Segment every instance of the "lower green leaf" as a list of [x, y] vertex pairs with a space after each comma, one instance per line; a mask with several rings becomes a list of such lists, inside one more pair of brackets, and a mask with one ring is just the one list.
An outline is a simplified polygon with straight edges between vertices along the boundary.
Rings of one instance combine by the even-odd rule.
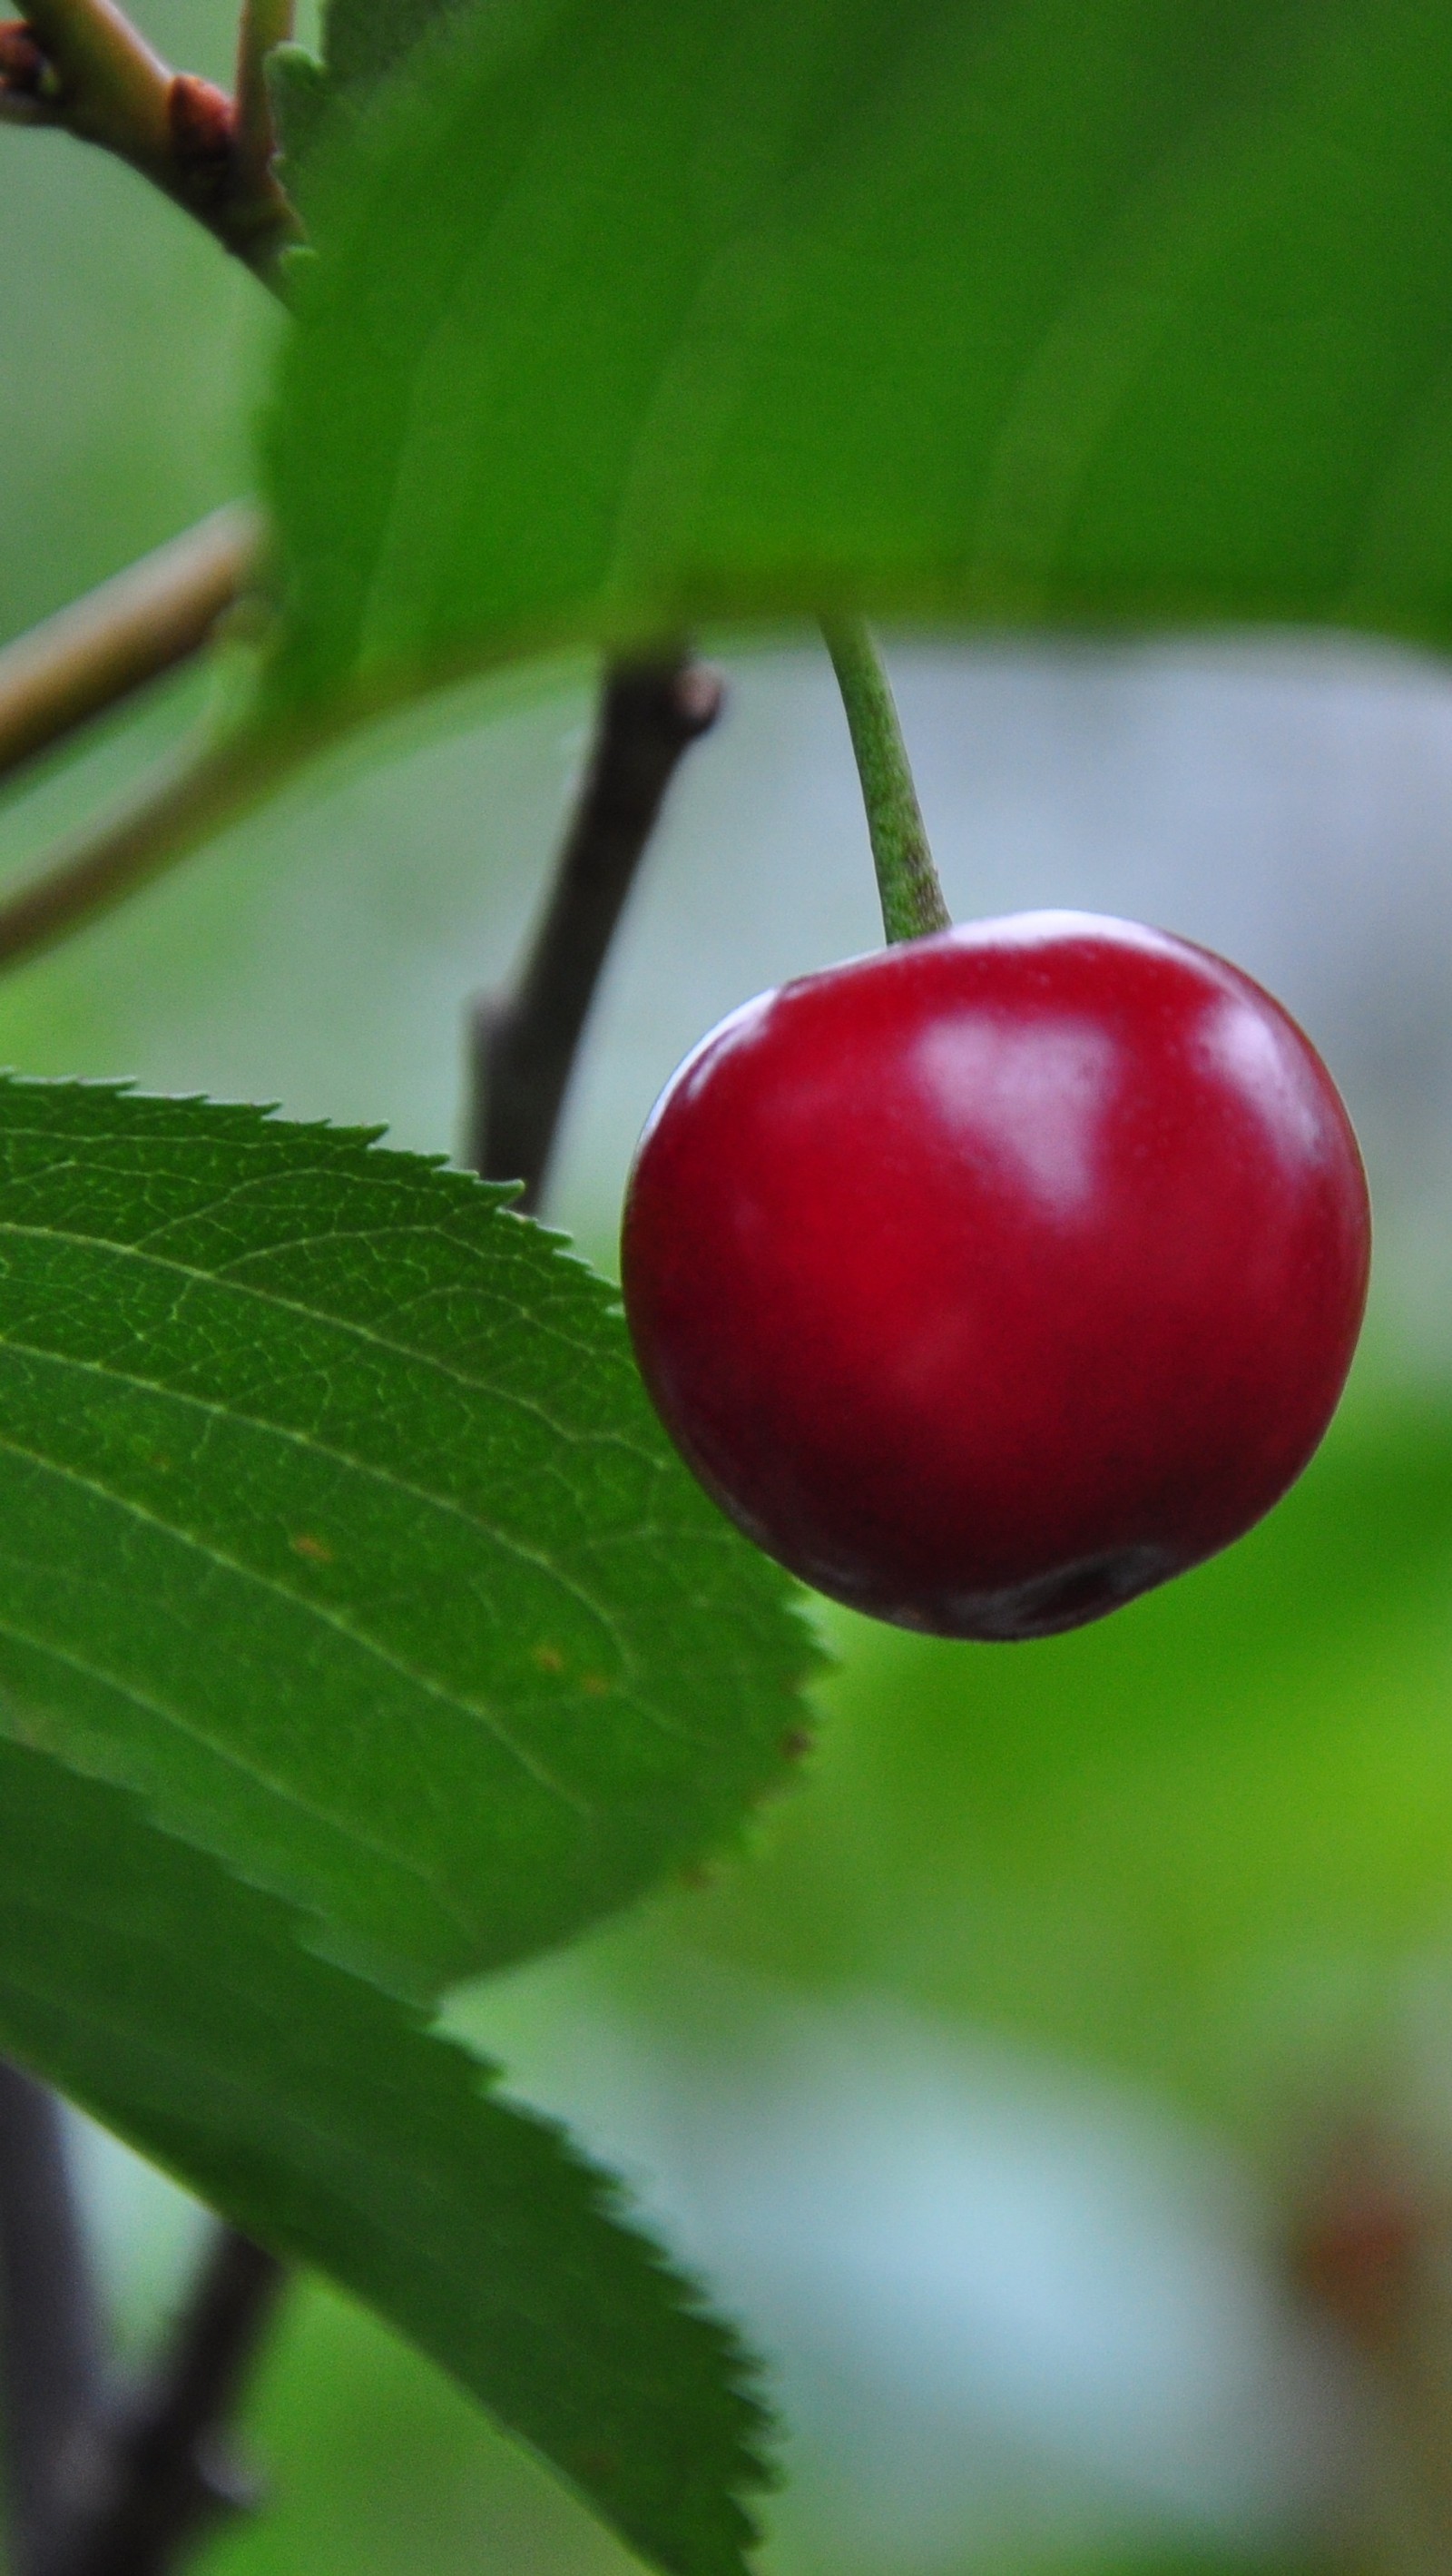
[[750, 1807], [789, 1775], [816, 1653], [787, 1578], [727, 1524], [675, 1455], [641, 1388], [614, 1290], [493, 1188], [355, 1132], [295, 1125], [249, 1107], [149, 1098], [99, 1086], [0, 1079], [0, 1731], [80, 1772], [138, 1792], [163, 1828], [303, 1911], [313, 1947], [412, 2001], [564, 1939], [736, 1834]]
[[738, 2344], [652, 2244], [618, 2216], [612, 2181], [580, 2159], [556, 2128], [491, 2096], [481, 2067], [403, 2004], [303, 1949], [292, 1910], [156, 1828], [129, 1794], [73, 1775], [47, 1757], [0, 1740], [0, 2042], [265, 2243], [332, 2276], [426, 2350], [551, 2464], [639, 2553], [676, 2576], [732, 2576], [754, 2531], [742, 2497], [766, 2482], [759, 2444], [766, 2422]]

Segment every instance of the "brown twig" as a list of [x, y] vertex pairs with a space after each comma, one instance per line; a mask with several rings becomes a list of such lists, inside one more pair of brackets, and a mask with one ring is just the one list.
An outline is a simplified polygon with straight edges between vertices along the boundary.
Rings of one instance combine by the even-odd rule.
[[219, 241], [276, 289], [280, 255], [301, 236], [299, 221], [266, 151], [259, 151], [255, 108], [242, 141], [232, 103], [213, 83], [169, 68], [112, 0], [28, 0], [23, 18], [0, 25], [0, 120], [58, 127], [125, 160], [210, 229]]
[[8, 2559], [13, 2576], [164, 2576], [217, 2519], [252, 2502], [251, 2489], [227, 2451], [225, 2432], [273, 2312], [286, 2272], [279, 2260], [234, 2229], [218, 2225], [180, 2318], [140, 2396], [110, 2407], [104, 2398], [99, 2303], [66, 2153], [60, 2106], [53, 2095], [20, 2070], [0, 2060], [0, 2341]]
[[256, 736], [243, 735], [182, 760], [135, 799], [63, 850], [32, 880], [0, 903], [0, 970], [23, 963], [114, 906], [191, 851], [207, 834], [257, 801], [295, 755]]
[[506, 1000], [486, 997], [473, 1008], [470, 1046], [472, 1078], [468, 1160], [483, 1177], [524, 1180], [521, 1207], [532, 1210], [539, 1202], [576, 1054], [608, 948], [675, 770], [688, 747], [715, 724], [725, 693], [719, 675], [680, 653], [665, 659], [619, 666], [608, 675], [602, 691], [595, 741], [582, 790], [565, 839], [545, 912], [517, 986]]
[[219, 511], [0, 651], [0, 781], [198, 651], [246, 585], [256, 558], [259, 529], [254, 512], [238, 504]]
[[59, 2105], [51, 2094], [18, 2069], [0, 2061], [0, 2379], [4, 2392], [5, 2484], [12, 2576], [42, 2576], [86, 2481], [100, 2387], [100, 2334], [95, 2288], [69, 2169]]
[[94, 2501], [76, 2520], [44, 2567], [43, 2576], [162, 2576], [217, 2518], [248, 2506], [252, 2491], [226, 2452], [224, 2435], [287, 2277], [279, 2259], [233, 2228], [218, 2227], [187, 2306], [148, 2391], [121, 2415], [107, 2442], [97, 2475]]

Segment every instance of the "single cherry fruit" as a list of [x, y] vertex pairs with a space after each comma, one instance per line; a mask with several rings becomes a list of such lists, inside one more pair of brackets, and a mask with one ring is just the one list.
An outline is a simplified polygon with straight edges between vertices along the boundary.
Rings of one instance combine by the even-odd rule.
[[1370, 1220], [1363, 1166], [1337, 1089], [1308, 1040], [1273, 999], [1229, 963], [1167, 934], [1092, 914], [1038, 913], [973, 923], [813, 975], [749, 1002], [703, 1039], [660, 1098], [639, 1148], [626, 1203], [622, 1268], [627, 1314], [645, 1380], [669, 1431], [705, 1487], [757, 1542], [816, 1588], [884, 1619], [953, 1636], [1018, 1640], [1089, 1621], [1222, 1548], [1267, 1512], [1309, 1459], [1332, 1415], [1356, 1342], [1368, 1275]]

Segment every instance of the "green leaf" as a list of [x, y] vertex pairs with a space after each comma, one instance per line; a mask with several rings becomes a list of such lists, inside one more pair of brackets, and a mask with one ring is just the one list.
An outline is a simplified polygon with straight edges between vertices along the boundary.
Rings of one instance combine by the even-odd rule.
[[463, 0], [329, 0], [324, 13], [325, 54], [333, 94], [346, 95], [351, 106], [360, 106], [371, 89], [405, 60], [415, 45], [455, 8], [463, 5]]
[[288, 188], [301, 204], [308, 205], [306, 164], [331, 123], [341, 131], [345, 120], [355, 120], [374, 89], [461, 0], [329, 0], [323, 14], [325, 61], [291, 41], [273, 48], [267, 58], [267, 74]]
[[764, 2482], [758, 2451], [763, 2422], [735, 2342], [651, 2246], [616, 2215], [614, 2188], [543, 2121], [488, 2096], [478, 2064], [426, 2031], [413, 2011], [302, 1950], [291, 1911], [155, 1829], [127, 1794], [75, 1777], [50, 1760], [0, 1741], [0, 2041], [266, 2243], [328, 2272], [416, 2341], [550, 2462], [641, 2554], [681, 2576], [735, 2576], [752, 2529], [740, 2497]]
[[304, 47], [291, 41], [276, 45], [266, 56], [265, 68], [268, 92], [277, 136], [281, 167], [290, 191], [296, 193], [299, 172], [323, 128], [331, 102], [330, 85], [325, 65]]
[[879, 612], [982, 621], [1340, 620], [1446, 642], [1452, 605], [1452, 12], [1428, 0], [770, 0], [504, 0], [465, 11], [414, 51], [347, 142], [320, 156], [311, 208], [318, 246], [268, 443], [288, 635], [272, 681], [274, 709], [366, 705], [478, 662], [583, 637], [614, 643], [704, 619], [810, 613], [849, 600]]
[[491, 1188], [353, 1133], [285, 1124], [253, 1109], [14, 1080], [0, 1082], [0, 1731], [140, 1794], [166, 1827], [306, 1910], [317, 1949], [410, 1996], [557, 1941], [722, 1839], [786, 1768], [812, 1647], [786, 1579], [733, 1532], [675, 1458], [643, 1396], [611, 1289]]

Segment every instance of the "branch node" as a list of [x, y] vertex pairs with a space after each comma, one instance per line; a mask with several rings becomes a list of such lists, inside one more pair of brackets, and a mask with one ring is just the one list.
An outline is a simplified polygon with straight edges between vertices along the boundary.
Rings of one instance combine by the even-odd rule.
[[256, 2504], [259, 2483], [233, 2454], [225, 2431], [272, 2317], [286, 2274], [278, 2259], [233, 2228], [218, 2227], [182, 2316], [149, 2386], [112, 2422], [101, 2491], [73, 2521], [45, 2570], [45, 2576], [164, 2576], [197, 2536]]
[[687, 662], [677, 672], [669, 703], [684, 745], [688, 744], [714, 727], [724, 705], [725, 683], [721, 673], [706, 663]]
[[168, 96], [168, 127], [179, 174], [190, 187], [215, 183], [220, 193], [228, 182], [234, 142], [234, 115], [231, 101], [218, 86], [198, 76], [180, 72], [172, 78]]
[[96, 2292], [58, 2103], [19, 2069], [0, 2061], [0, 2370], [4, 2391], [4, 2439], [9, 2557], [17, 2576], [41, 2576], [75, 2506], [90, 2490], [99, 2468], [94, 2438], [100, 2382], [100, 2323]]
[[192, 73], [172, 73], [113, 0], [29, 0], [25, 19], [7, 28], [9, 63], [0, 51], [0, 119], [56, 125], [128, 162], [211, 230], [221, 243], [278, 292], [281, 255], [302, 236], [299, 219], [274, 169], [262, 66], [275, 29], [287, 30], [289, 0], [244, 0], [243, 86], [237, 109], [223, 91]]
[[47, 105], [59, 99], [62, 85], [53, 64], [27, 24], [22, 20], [0, 22], [0, 88], [12, 98]]

